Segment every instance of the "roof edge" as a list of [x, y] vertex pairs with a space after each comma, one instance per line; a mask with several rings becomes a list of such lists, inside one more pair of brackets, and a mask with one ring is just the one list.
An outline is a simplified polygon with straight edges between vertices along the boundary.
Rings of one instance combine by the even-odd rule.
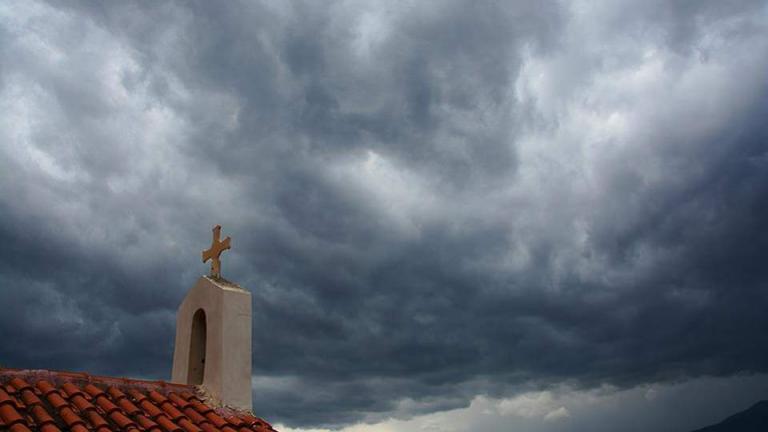
[[62, 371], [43, 369], [18, 369], [14, 368], [0, 367], [0, 376], [18, 377], [26, 379], [34, 379], [38, 380], [43, 379], [58, 383], [75, 382], [99, 384], [119, 387], [140, 388], [147, 390], [161, 390], [162, 393], [174, 391], [188, 391], [196, 394], [201, 392], [196, 386], [169, 382], [162, 380], [151, 380], [135, 379], [123, 377], [115, 377], [90, 374], [86, 372], [80, 372]]
[[162, 380], [148, 380], [90, 374], [86, 372], [78, 372], [41, 369], [23, 369], [0, 367], [0, 383], [17, 377], [29, 381], [45, 380], [58, 385], [68, 382], [78, 384], [92, 384], [106, 386], [113, 386], [120, 389], [138, 389], [146, 391], [153, 390], [165, 395], [171, 392], [187, 392], [191, 393], [200, 400], [212, 407], [217, 413], [227, 415], [253, 414], [252, 409], [241, 409], [223, 404], [211, 396], [204, 386], [174, 383]]

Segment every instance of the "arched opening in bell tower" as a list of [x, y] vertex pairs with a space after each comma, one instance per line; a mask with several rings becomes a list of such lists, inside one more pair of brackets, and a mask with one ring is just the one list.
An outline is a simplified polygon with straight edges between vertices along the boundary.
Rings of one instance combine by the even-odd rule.
[[205, 371], [206, 343], [207, 335], [206, 320], [206, 316], [203, 309], [198, 309], [194, 314], [192, 322], [192, 328], [190, 342], [189, 358], [187, 384], [198, 385], [203, 383]]

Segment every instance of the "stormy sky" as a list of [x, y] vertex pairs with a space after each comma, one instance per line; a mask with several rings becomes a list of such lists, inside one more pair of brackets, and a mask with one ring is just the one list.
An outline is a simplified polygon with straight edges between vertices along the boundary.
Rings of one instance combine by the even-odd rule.
[[234, 246], [224, 256], [223, 275], [253, 292], [253, 390], [255, 413], [286, 429], [489, 431], [678, 430], [702, 426], [768, 397], [768, 5], [765, 1], [628, 0], [435, 2], [386, 0], [358, 2], [58, 2], [0, 2], [0, 366], [54, 369], [169, 380], [176, 310], [187, 289], [208, 269], [199, 259], [217, 223]]

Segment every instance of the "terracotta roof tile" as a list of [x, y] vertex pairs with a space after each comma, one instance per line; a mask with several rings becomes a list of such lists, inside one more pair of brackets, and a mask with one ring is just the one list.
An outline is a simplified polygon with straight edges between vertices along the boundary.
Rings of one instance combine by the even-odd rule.
[[13, 405], [9, 403], [4, 404], [0, 405], [0, 416], [3, 420], [5, 425], [12, 425], [16, 423], [24, 422], [24, 419], [19, 413]]
[[160, 415], [155, 419], [157, 422], [164, 429], [169, 432], [182, 432], [181, 428], [170, 420], [166, 415]]
[[225, 420], [220, 416], [211, 410], [207, 414], [206, 412], [205, 417], [209, 420], [217, 427], [222, 428], [228, 425], [227, 421]]
[[4, 390], [0, 388], [0, 405], [9, 404], [10, 404], [15, 406], [15, 402], [13, 398]]
[[61, 417], [68, 426], [72, 427], [78, 424], [82, 425], [86, 423], [76, 414], [75, 414], [73, 410], [67, 406], [60, 408], [59, 413]]
[[115, 411], [119, 411], [120, 409], [102, 393], [97, 396], [95, 400], [97, 405], [108, 415]]
[[94, 405], [88, 401], [80, 394], [75, 395], [70, 397], [70, 401], [81, 411], [88, 411], [95, 410]]
[[86, 416], [90, 424], [95, 428], [99, 428], [104, 427], [110, 425], [101, 415], [97, 413], [95, 409], [93, 409], [86, 412]]
[[204, 415], [210, 412], [213, 412], [213, 409], [195, 399], [189, 399], [188, 401], [196, 411]]
[[148, 392], [148, 397], [154, 402], [159, 404], [163, 402], [167, 401], [167, 398], [161, 394], [154, 390]]
[[21, 396], [21, 400], [28, 406], [41, 405], [42, 401], [34, 393], [30, 388], [25, 388], [22, 390], [20, 390]]
[[140, 426], [146, 430], [160, 432], [161, 430], [159, 425], [143, 415], [137, 415], [137, 419]]
[[177, 422], [186, 432], [202, 432], [202, 430], [188, 419], [186, 418], [181, 418], [177, 420]]
[[50, 383], [46, 381], [42, 380], [41, 380], [37, 382], [36, 386], [46, 397], [49, 393], [53, 392], [56, 392], [56, 388]]
[[155, 405], [151, 403], [147, 398], [139, 402], [139, 404], [144, 411], [149, 414], [149, 416], [157, 421], [158, 417], [165, 416], [162, 410], [161, 410]]
[[181, 396], [181, 397], [188, 401], [193, 398], [195, 398], [194, 394], [188, 391], [183, 391], [178, 394]]
[[83, 388], [85, 392], [89, 394], [92, 398], [95, 398], [101, 395], [104, 395], [104, 391], [103, 391], [97, 387], [92, 384], [88, 383], [90, 384], [86, 384]]
[[228, 416], [227, 418], [226, 416], [226, 421], [230, 424], [236, 427], [240, 427], [246, 425], [245, 421], [235, 416]]
[[36, 405], [31, 407], [29, 411], [31, 412], [33, 417], [34, 417], [38, 424], [42, 425], [46, 424], [50, 424], [55, 426], [55, 421], [51, 415], [47, 412], [43, 406], [39, 405]]
[[31, 385], [22, 379], [18, 377], [14, 378], [9, 381], [9, 385], [13, 386], [16, 390], [21, 391], [27, 389], [33, 390], [31, 389], [33, 389]]
[[9, 429], [12, 432], [30, 432], [32, 431], [23, 424], [17, 423], [10, 426]]
[[39, 430], [42, 432], [61, 432], [61, 430], [56, 426], [52, 424], [48, 423], [39, 426]]
[[128, 430], [129, 429], [136, 429], [136, 423], [127, 417], [126, 415], [119, 411], [114, 411], [109, 415], [110, 419], [116, 423], [120, 428]]
[[175, 421], [177, 421], [181, 418], [185, 417], [180, 411], [169, 402], [165, 401], [167, 402], [161, 403], [161, 407], [169, 417]]
[[177, 406], [181, 409], [185, 409], [189, 404], [189, 402], [177, 394], [175, 393], [169, 393], [168, 398]]
[[47, 394], [46, 397], [53, 407], [57, 409], [61, 409], [69, 406], [65, 399], [61, 397], [60, 393], [54, 391]]
[[71, 383], [68, 383], [68, 382], [61, 385], [61, 389], [63, 389], [65, 393], [71, 397], [75, 396], [76, 395], [81, 395], [84, 393], [78, 387]]
[[210, 424], [210, 422], [203, 416], [193, 408], [190, 406], [185, 409], [184, 408], [184, 413], [196, 424], [200, 425], [204, 423], [206, 423]]
[[146, 381], [94, 376], [81, 373], [57, 372], [42, 370], [17, 370], [0, 368], [0, 430], [15, 432], [245, 432], [275, 432], [270, 425], [257, 417], [224, 407], [214, 408], [203, 402], [200, 390], [193, 386], [174, 384], [161, 381]]

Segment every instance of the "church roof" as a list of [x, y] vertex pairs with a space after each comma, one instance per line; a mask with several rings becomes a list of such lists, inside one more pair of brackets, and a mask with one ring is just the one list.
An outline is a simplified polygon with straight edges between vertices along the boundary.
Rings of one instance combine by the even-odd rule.
[[83, 432], [269, 432], [276, 431], [267, 422], [248, 413], [225, 408], [214, 408], [205, 402], [205, 397], [196, 386], [155, 381], [149, 381], [97, 376], [82, 373], [60, 372], [44, 370], [23, 370], [0, 368], [0, 430], [15, 432], [60, 432], [64, 431]]

